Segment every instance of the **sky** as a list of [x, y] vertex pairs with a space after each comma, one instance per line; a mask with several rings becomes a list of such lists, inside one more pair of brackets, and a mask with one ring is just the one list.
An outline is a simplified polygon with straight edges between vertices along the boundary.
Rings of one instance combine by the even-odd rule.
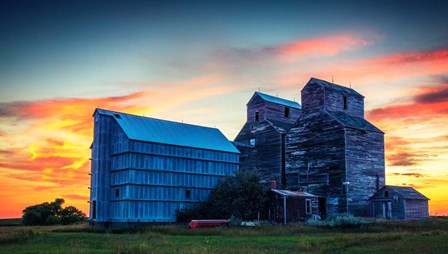
[[0, 205], [0, 218], [21, 217], [24, 207], [60, 198], [87, 213], [89, 196], [90, 147], [93, 131], [93, 112], [97, 107], [158, 118], [219, 128], [232, 141], [246, 120], [246, 104], [255, 90], [300, 102], [300, 91], [312, 76], [353, 88], [365, 96], [366, 118], [385, 132], [387, 185], [412, 186], [430, 198], [430, 214], [448, 216], [448, 84], [448, 3], [441, 1], [162, 1], [0, 1]]

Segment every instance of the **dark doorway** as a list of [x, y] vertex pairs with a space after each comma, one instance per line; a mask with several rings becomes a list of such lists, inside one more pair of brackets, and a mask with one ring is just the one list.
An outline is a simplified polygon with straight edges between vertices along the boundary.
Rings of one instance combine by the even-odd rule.
[[326, 218], [327, 213], [326, 200], [325, 198], [318, 198], [319, 210], [320, 215], [322, 219]]

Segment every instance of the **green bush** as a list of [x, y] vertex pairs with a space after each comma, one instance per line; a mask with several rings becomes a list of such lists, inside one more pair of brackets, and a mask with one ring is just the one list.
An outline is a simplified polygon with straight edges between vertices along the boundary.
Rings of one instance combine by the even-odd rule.
[[324, 220], [318, 220], [310, 219], [305, 222], [306, 225], [311, 226], [319, 227], [338, 228], [358, 228], [362, 226], [363, 225], [368, 224], [368, 222], [362, 218], [353, 216], [352, 214], [346, 213], [342, 213], [344, 214], [340, 214], [331, 216]]
[[176, 211], [176, 218], [177, 222], [187, 222], [193, 219], [224, 219], [229, 218], [232, 216], [244, 220], [254, 220], [258, 218], [260, 212], [267, 211], [268, 199], [268, 188], [259, 183], [260, 179], [255, 173], [246, 171], [240, 171], [234, 176], [226, 176], [211, 193], [206, 201], [194, 207]]

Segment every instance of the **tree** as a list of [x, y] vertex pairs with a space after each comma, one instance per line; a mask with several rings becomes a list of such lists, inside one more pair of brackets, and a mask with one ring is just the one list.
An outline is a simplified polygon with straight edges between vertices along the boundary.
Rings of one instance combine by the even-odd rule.
[[72, 206], [69, 206], [65, 208], [62, 208], [62, 205], [65, 201], [61, 197], [50, 203], [46, 202], [39, 204], [26, 207], [23, 211], [22, 222], [23, 225], [44, 225], [65, 224], [69, 224], [77, 222], [86, 218], [86, 215], [81, 211]]
[[179, 222], [184, 222], [193, 219], [216, 218], [229, 218], [232, 216], [245, 220], [256, 220], [259, 214], [266, 210], [268, 198], [267, 199], [268, 188], [259, 183], [260, 179], [255, 173], [247, 171], [240, 171], [234, 176], [226, 176], [211, 193], [206, 202], [195, 207], [181, 211], [177, 211], [176, 217]]

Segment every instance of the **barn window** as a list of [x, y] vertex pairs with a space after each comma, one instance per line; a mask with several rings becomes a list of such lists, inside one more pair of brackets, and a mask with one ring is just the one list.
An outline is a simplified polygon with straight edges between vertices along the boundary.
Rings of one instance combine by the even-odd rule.
[[186, 199], [190, 199], [191, 197], [191, 190], [187, 190], [186, 189], [185, 194]]
[[255, 112], [255, 122], [259, 122], [259, 112], [257, 112], [259, 111]]
[[250, 139], [250, 144], [253, 146], [255, 146], [256, 142], [255, 138], [251, 138], [253, 139]]
[[347, 110], [347, 97], [345, 96], [343, 96], [343, 106], [344, 110]]
[[311, 199], [306, 199], [305, 201], [305, 205], [306, 213], [307, 215], [312, 213]]
[[389, 191], [385, 191], [384, 193], [384, 197], [389, 197]]
[[290, 112], [290, 111], [289, 107], [285, 107], [284, 116], [285, 117], [289, 118]]
[[119, 189], [116, 189], [115, 192], [115, 197], [119, 197]]

